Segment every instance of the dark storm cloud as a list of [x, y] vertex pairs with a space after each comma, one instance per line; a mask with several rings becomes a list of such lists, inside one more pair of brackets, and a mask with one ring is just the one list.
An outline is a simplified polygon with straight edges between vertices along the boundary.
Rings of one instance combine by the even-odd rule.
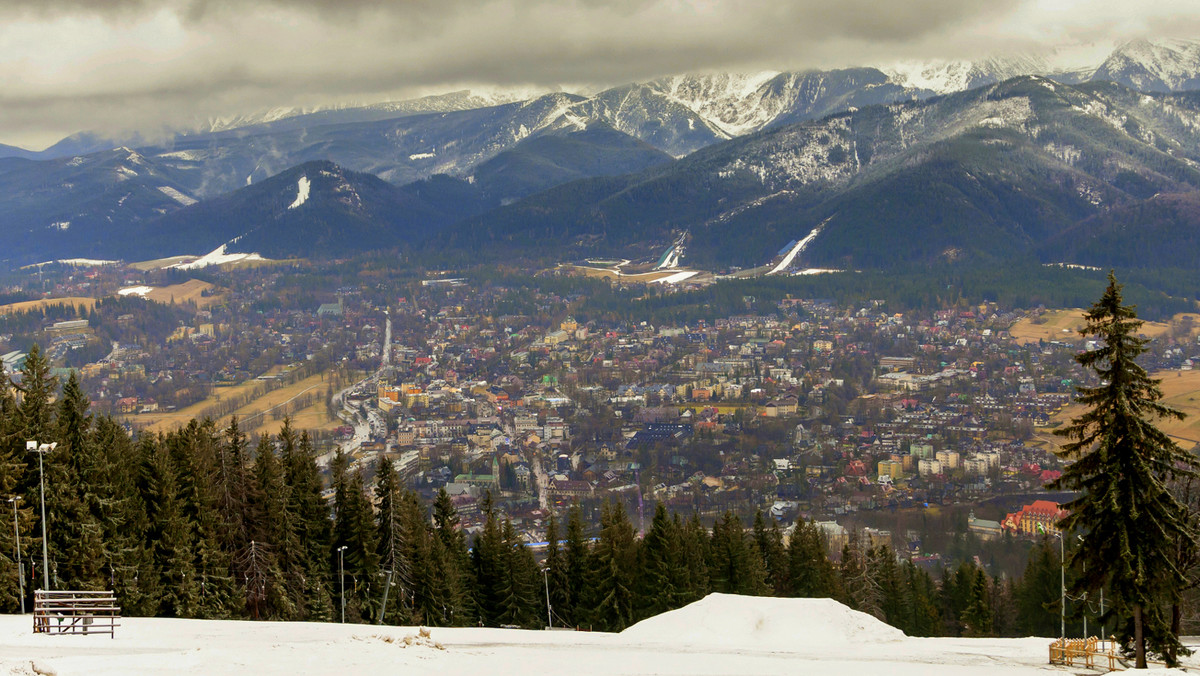
[[[467, 85], [534, 86], [621, 84], [684, 71], [825, 68], [888, 62], [903, 58], [970, 58], [1065, 37], [1072, 30], [1113, 31], [1130, 24], [1130, 6], [1062, 0], [1062, 16], [1044, 0], [622, 0], [167, 0], [0, 0], [0, 143], [36, 138], [46, 142], [79, 129], [162, 126], [214, 115], [250, 112], [265, 108], [408, 96]], [[1141, 28], [1193, 16], [1188, 0], [1161, 0]]]

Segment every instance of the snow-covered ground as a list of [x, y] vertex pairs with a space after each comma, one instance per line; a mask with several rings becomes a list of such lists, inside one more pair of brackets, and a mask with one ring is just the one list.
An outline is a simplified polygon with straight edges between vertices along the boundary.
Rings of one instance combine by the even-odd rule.
[[222, 244], [221, 246], [205, 255], [189, 262], [175, 264], [168, 267], [187, 270], [192, 269], [197, 269], [215, 265], [219, 265], [247, 261], [262, 261], [266, 259], [256, 253], [227, 253], [227, 244]]
[[652, 283], [659, 283], [667, 285], [672, 285], [680, 283], [689, 279], [699, 274], [697, 271], [681, 271], [666, 277], [656, 280]]
[[154, 290], [152, 287], [146, 286], [133, 286], [124, 288], [118, 290], [118, 295], [122, 296], [135, 295], [143, 297]]
[[139, 674], [294, 676], [302, 674], [508, 675], [549, 674], [759, 675], [763, 674], [940, 676], [1007, 675], [1079, 672], [1047, 665], [1048, 639], [913, 639], [870, 617], [823, 599], [776, 599], [713, 595], [691, 606], [644, 621], [619, 634], [481, 629], [431, 629], [429, 638], [418, 636], [418, 629], [359, 625], [153, 619], [124, 619], [115, 636], [33, 635], [29, 616], [0, 616], [0, 676], [44, 674], [101, 676]]

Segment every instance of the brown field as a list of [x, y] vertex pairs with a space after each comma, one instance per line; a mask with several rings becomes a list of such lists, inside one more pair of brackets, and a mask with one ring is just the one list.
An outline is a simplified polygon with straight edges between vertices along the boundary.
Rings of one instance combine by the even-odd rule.
[[[1164, 395], [1163, 403], [1185, 413], [1187, 417], [1183, 420], [1164, 419], [1156, 422], [1157, 426], [1186, 449], [1200, 442], [1200, 370], [1190, 371], [1165, 371], [1152, 374], [1154, 378], [1162, 379], [1161, 387]], [[1059, 422], [1064, 425], [1084, 411], [1084, 406], [1072, 403], [1052, 418], [1052, 422]], [[1048, 430], [1037, 434], [1036, 439], [1051, 448], [1061, 447], [1067, 440], [1050, 434]]]
[[31, 301], [26, 301], [4, 305], [0, 305], [0, 315], [62, 305], [71, 305], [78, 306], [82, 305], [90, 309], [95, 305], [97, 299], [85, 297], [65, 297], [63, 298], [50, 298]]
[[[315, 392], [322, 395], [322, 399], [307, 408], [291, 413], [294, 429], [332, 429], [342, 424], [338, 419], [327, 416], [323, 399], [329, 376], [323, 381], [321, 373], [266, 393], [218, 420], [218, 425], [222, 427], [228, 424], [230, 415], [238, 415], [243, 432], [255, 434], [275, 434], [282, 425], [282, 420], [274, 417], [271, 412], [290, 400], [303, 394]], [[264, 382], [251, 379], [234, 386], [215, 389], [209, 398], [180, 410], [168, 413], [153, 413], [134, 415], [127, 418], [139, 428], [154, 432], [165, 432], [185, 425], [194, 418], [205, 418], [213, 406], [223, 401], [253, 392], [256, 387], [262, 386]]]
[[[291, 414], [291, 422], [293, 430], [310, 430], [331, 431], [344, 424], [341, 420], [329, 417], [326, 413], [325, 403], [321, 401], [307, 408]], [[277, 434], [282, 427], [283, 423], [282, 419], [273, 419], [269, 414], [263, 422], [252, 430], [253, 434], [264, 435], [268, 434], [273, 435]]]
[[1044, 340], [1078, 341], [1080, 338], [1076, 330], [1083, 326], [1083, 309], [1046, 310], [1038, 320], [1045, 319], [1043, 323], [1035, 323], [1032, 317], [1026, 317], [1019, 320], [1008, 330], [1010, 334], [1020, 345]]
[[139, 428], [147, 429], [154, 432], [167, 431], [186, 425], [192, 418], [204, 418], [206, 410], [224, 400], [242, 395], [250, 392], [256, 387], [262, 385], [260, 381], [252, 379], [235, 385], [226, 387], [215, 387], [211, 395], [206, 399], [173, 412], [167, 412], [140, 414], [126, 417]]
[[287, 402], [306, 393], [316, 393], [323, 396], [321, 401], [303, 410], [310, 418], [314, 418], [312, 409], [317, 408], [320, 414], [316, 425], [307, 425], [293, 424], [298, 429], [326, 428], [336, 427], [342, 423], [324, 415], [325, 409], [323, 397], [329, 383], [327, 374], [323, 380], [323, 374], [317, 374], [310, 377], [271, 392], [238, 409], [235, 413], [245, 423], [244, 428], [248, 431], [275, 433], [282, 425], [282, 419], [276, 420], [272, 414], [273, 409], [280, 408]]
[[[1009, 329], [1010, 335], [1020, 344], [1036, 343], [1039, 339], [1049, 341], [1054, 340], [1073, 342], [1082, 340], [1077, 331], [1084, 323], [1082, 309], [1047, 310], [1042, 316], [1044, 323], [1035, 323], [1032, 317], [1026, 317], [1019, 320]], [[1200, 314], [1192, 313], [1176, 314], [1169, 322], [1144, 322], [1141, 333], [1149, 337], [1156, 337], [1167, 333], [1173, 326], [1177, 326], [1189, 319], [1193, 325], [1189, 333], [1194, 336], [1200, 328]]]
[[162, 303], [171, 304], [183, 304], [191, 302], [202, 309], [220, 302], [222, 298], [220, 294], [205, 296], [201, 294], [216, 287], [212, 284], [205, 281], [193, 279], [182, 283], [156, 289], [146, 294], [146, 298]]

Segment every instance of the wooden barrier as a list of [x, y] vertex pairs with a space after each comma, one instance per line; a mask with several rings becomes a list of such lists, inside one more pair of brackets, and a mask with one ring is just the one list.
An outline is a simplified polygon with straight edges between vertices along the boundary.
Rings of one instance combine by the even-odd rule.
[[1113, 671], [1124, 668], [1119, 664], [1122, 657], [1118, 650], [1115, 639], [1103, 641], [1095, 637], [1091, 637], [1084, 639], [1058, 639], [1049, 645], [1049, 664], [1073, 666], [1079, 663], [1088, 668], [1097, 668], [1098, 663], [1104, 668]]
[[[1090, 637], [1086, 639], [1056, 639], [1049, 647], [1050, 664], [1058, 665], [1075, 666], [1077, 662], [1088, 668], [1105, 668], [1109, 671], [1126, 670], [1129, 666], [1129, 662], [1121, 652], [1115, 637], [1105, 640]], [[1166, 666], [1164, 662], [1147, 659], [1147, 663]]]
[[120, 614], [120, 608], [116, 604], [114, 593], [110, 591], [52, 591], [36, 590], [34, 596], [33, 633], [61, 634], [108, 634], [114, 637]]

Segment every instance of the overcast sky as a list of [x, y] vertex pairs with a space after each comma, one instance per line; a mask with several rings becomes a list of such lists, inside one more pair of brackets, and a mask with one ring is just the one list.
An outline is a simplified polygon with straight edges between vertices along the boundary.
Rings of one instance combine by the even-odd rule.
[[969, 58], [1062, 45], [1107, 46], [1129, 39], [1155, 36], [1200, 37], [1199, 0], [1112, 1], [1097, 0], [162, 0], [0, 0], [0, 141], [37, 150], [75, 131], [153, 130], [207, 118], [280, 107], [398, 99], [472, 86], [592, 87], [644, 80], [671, 73], [713, 70], [785, 70], [885, 64], [900, 60]]

